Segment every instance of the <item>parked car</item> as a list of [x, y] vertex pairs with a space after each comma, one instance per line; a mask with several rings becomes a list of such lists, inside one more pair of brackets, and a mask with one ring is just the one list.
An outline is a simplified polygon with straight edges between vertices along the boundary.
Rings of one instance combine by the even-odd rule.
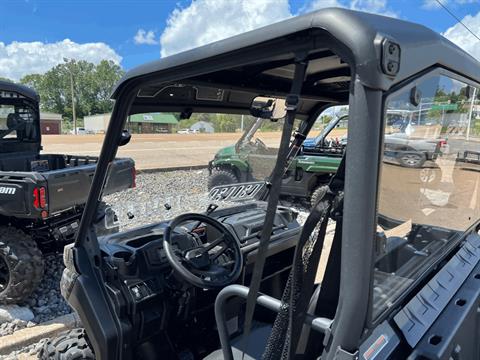
[[446, 138], [434, 139], [418, 139], [411, 136], [404, 132], [385, 135], [384, 145], [385, 147], [385, 157], [396, 162], [405, 167], [420, 168], [428, 161], [435, 161], [442, 153], [447, 151], [448, 147], [448, 142]]
[[[39, 96], [32, 90], [23, 86], [0, 81], [0, 250], [0, 303], [15, 303], [24, 300], [37, 286], [42, 278], [44, 268], [43, 255], [63, 251], [63, 247], [74, 240], [80, 221], [97, 164], [98, 157], [55, 154], [42, 154], [39, 114]], [[133, 159], [116, 159], [110, 168], [110, 176], [105, 188], [108, 193], [113, 193], [135, 186], [135, 169]], [[104, 228], [104, 232], [114, 231], [115, 226], [104, 226], [106, 214], [110, 214], [110, 221], [114, 215], [106, 204], [101, 205], [98, 215], [98, 226]]]
[[77, 135], [86, 135], [88, 133], [86, 129], [82, 127], [77, 127], [75, 133], [75, 129], [72, 129], [70, 132], [70, 134]]
[[[435, 161], [437, 157], [449, 151], [448, 140], [446, 137], [434, 138], [430, 139], [416, 138], [413, 136], [415, 127], [407, 123], [403, 124], [400, 131], [385, 135], [384, 146], [384, 160], [392, 161], [406, 167], [420, 168], [428, 161]], [[344, 135], [339, 138], [331, 139], [326, 138], [325, 133], [330, 131], [342, 119], [337, 119], [337, 121], [332, 121], [318, 137], [305, 139], [303, 145], [305, 149], [312, 150], [319, 147], [323, 147], [325, 141], [331, 141], [336, 142], [342, 146], [347, 146], [347, 137]], [[395, 121], [390, 124], [395, 128]]]

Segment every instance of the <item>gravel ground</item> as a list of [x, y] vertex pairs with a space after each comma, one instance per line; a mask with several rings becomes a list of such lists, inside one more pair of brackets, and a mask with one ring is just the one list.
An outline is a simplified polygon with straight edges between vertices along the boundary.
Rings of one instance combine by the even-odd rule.
[[[207, 188], [208, 170], [181, 171], [142, 174], [137, 177], [137, 188], [114, 194], [104, 198], [105, 202], [111, 205], [117, 214], [122, 230], [133, 228], [172, 218], [188, 212], [204, 212], [212, 201], [208, 197]], [[299, 213], [298, 221], [302, 223], [308, 214], [307, 210], [302, 205], [293, 206]], [[222, 207], [231, 206], [236, 204], [225, 202], [214, 202]], [[134, 219], [129, 219], [129, 214], [134, 215]], [[291, 206], [287, 201], [281, 203]]]
[[[208, 170], [194, 170], [192, 171], [180, 171], [142, 174], [137, 177], [137, 187], [126, 191], [105, 197], [104, 201], [113, 207], [118, 216], [122, 229], [130, 229], [139, 226], [149, 224], [171, 218], [187, 212], [196, 212], [205, 211], [211, 202], [208, 198], [206, 190], [207, 188]], [[129, 213], [134, 215], [133, 219], [128, 218]]]
[[[211, 202], [208, 198], [206, 191], [208, 174], [208, 170], [195, 170], [158, 173], [150, 173], [140, 174], [137, 178], [137, 188], [110, 195], [104, 199], [117, 213], [122, 231], [171, 218], [187, 212], [204, 212]], [[46, 273], [40, 286], [22, 306], [28, 306], [33, 312], [35, 316], [34, 321], [28, 323], [18, 320], [0, 325], [0, 337], [12, 333], [17, 330], [40, 323], [71, 312], [71, 309], [60, 294], [59, 283], [63, 269], [62, 256], [51, 256], [46, 259]], [[30, 347], [13, 353], [3, 359], [13, 360], [17, 358], [19, 354], [35, 354], [40, 347], [38, 343]], [[299, 221], [303, 222], [307, 214], [303, 208], [298, 208], [299, 214]]]
[[35, 316], [33, 321], [28, 322], [17, 319], [11, 322], [7, 322], [0, 325], [0, 337], [11, 334], [16, 331], [26, 327], [34, 326], [39, 323], [47, 321], [59, 316], [67, 314], [72, 311], [61, 295], [59, 287], [60, 278], [64, 267], [61, 255], [51, 255], [46, 257], [45, 262], [45, 273], [41, 283], [34, 293], [23, 303], [18, 306], [25, 306], [29, 308]]

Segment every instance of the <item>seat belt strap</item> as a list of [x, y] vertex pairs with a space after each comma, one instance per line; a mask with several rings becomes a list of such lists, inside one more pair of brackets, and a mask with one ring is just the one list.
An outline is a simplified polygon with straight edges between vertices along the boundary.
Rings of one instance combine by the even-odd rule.
[[276, 319], [264, 353], [262, 359], [265, 360], [276, 360], [287, 357], [289, 349], [292, 318], [292, 311], [299, 300], [298, 284], [301, 284], [305, 271], [303, 264], [303, 259], [313, 256], [312, 251], [317, 251], [316, 256], [320, 257], [321, 248], [311, 247], [304, 253], [305, 245], [310, 241], [314, 241], [310, 238], [316, 227], [321, 224], [315, 241], [324, 238], [328, 221], [329, 207], [328, 201], [320, 201], [312, 210], [306, 220], [296, 247], [293, 264], [282, 298], [283, 306]]
[[[307, 249], [308, 234], [302, 245], [296, 248], [292, 280], [292, 290], [290, 296], [290, 305], [295, 304], [295, 306], [291, 306], [289, 310], [289, 328], [290, 336], [287, 336], [286, 342], [288, 345], [287, 351], [288, 355], [287, 358], [292, 360], [295, 355], [299, 340], [303, 327], [309, 302], [310, 302], [310, 296], [301, 296], [304, 294], [312, 294], [313, 292], [317, 269], [323, 249], [332, 201], [328, 193], [326, 198], [318, 203], [316, 207], [321, 214], [319, 231], [311, 249]], [[304, 261], [308, 261], [306, 265]]]
[[[284, 350], [282, 354], [282, 359], [294, 359], [302, 332], [303, 327], [309, 304], [310, 296], [313, 292], [316, 274], [323, 248], [329, 218], [331, 217], [338, 221], [336, 217], [339, 211], [339, 207], [343, 207], [343, 184], [345, 165], [345, 158], [343, 158], [337, 172], [329, 183], [327, 192], [325, 196], [315, 207], [314, 212], [321, 212], [322, 216], [320, 220], [317, 216], [311, 216], [312, 221], [318, 222], [321, 221], [319, 231], [315, 242], [307, 244], [310, 233], [313, 229], [311, 223], [308, 227], [296, 247], [292, 272], [292, 276], [290, 296], [289, 321], [288, 331], [285, 338]], [[314, 247], [309, 250], [308, 247]]]
[[256, 299], [258, 295], [270, 239], [272, 233], [273, 225], [279, 200], [283, 173], [289, 151], [290, 140], [292, 135], [294, 121], [303, 83], [305, 76], [308, 63], [302, 59], [295, 62], [295, 70], [290, 93], [287, 98], [286, 105], [286, 116], [283, 128], [279, 150], [275, 166], [272, 175], [271, 182], [268, 186], [269, 196], [264, 225], [261, 234], [255, 263], [246, 304], [246, 308], [243, 339], [244, 345], [244, 349], [248, 349], [248, 338], [251, 328], [256, 303]]

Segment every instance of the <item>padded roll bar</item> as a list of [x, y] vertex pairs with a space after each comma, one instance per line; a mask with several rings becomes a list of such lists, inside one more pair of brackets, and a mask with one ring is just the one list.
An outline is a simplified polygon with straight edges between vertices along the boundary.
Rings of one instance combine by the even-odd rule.
[[[234, 297], [239, 297], [247, 300], [249, 288], [244, 286], [235, 284], [236, 285], [229, 285], [220, 291], [216, 298], [215, 305], [215, 316], [221, 345], [223, 354], [225, 360], [234, 360], [225, 317], [225, 305], [228, 300]], [[311, 326], [311, 328], [322, 333], [329, 331], [333, 320], [325, 318], [317, 317], [307, 314], [305, 320], [305, 324]], [[256, 299], [257, 304], [277, 313], [281, 310], [282, 306], [288, 306], [277, 299], [267, 295], [259, 294]]]

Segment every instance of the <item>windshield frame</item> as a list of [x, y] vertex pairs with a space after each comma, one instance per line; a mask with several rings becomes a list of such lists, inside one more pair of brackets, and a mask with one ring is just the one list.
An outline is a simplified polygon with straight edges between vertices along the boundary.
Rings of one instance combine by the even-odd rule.
[[344, 114], [346, 115], [339, 116], [329, 122], [326, 127], [322, 130], [320, 134], [315, 137], [315, 147], [317, 147], [322, 144], [321, 143], [332, 130], [336, 127], [339, 122], [350, 117], [349, 116], [348, 114]]
[[258, 130], [263, 124], [267, 119], [264, 119], [259, 117], [253, 121], [250, 126], [247, 127], [244, 131], [242, 135], [237, 141], [235, 145], [235, 147], [237, 150], [243, 146], [250, 141]]
[[[432, 254], [433, 258], [421, 265], [422, 270], [420, 275], [412, 281], [412, 283], [380, 314], [374, 318], [373, 313], [374, 300], [373, 295], [373, 286], [374, 276], [371, 277], [368, 322], [367, 328], [373, 329], [390, 316], [405, 300], [409, 298], [411, 293], [425, 278], [429, 277], [438, 265], [447, 258], [470, 233], [479, 229], [480, 225], [480, 218], [479, 218], [471, 225], [456, 239], [449, 244], [443, 247], [436, 253]], [[480, 89], [480, 84], [468, 78], [441, 67], [437, 67], [433, 69], [429, 69], [418, 74], [407, 81], [401, 83], [393, 87], [387, 92], [384, 93], [382, 109], [382, 128], [381, 145], [383, 150], [384, 143], [385, 129], [387, 111], [386, 107], [390, 99], [413, 87], [427, 79], [442, 75]], [[376, 223], [378, 226], [379, 211], [378, 204], [380, 193], [380, 185], [377, 189]], [[378, 185], [381, 183], [381, 174], [382, 162], [379, 160], [379, 174]], [[375, 259], [372, 263], [371, 271], [373, 275], [375, 264]], [[440, 228], [439, 226], [429, 226], [431, 227]]]

